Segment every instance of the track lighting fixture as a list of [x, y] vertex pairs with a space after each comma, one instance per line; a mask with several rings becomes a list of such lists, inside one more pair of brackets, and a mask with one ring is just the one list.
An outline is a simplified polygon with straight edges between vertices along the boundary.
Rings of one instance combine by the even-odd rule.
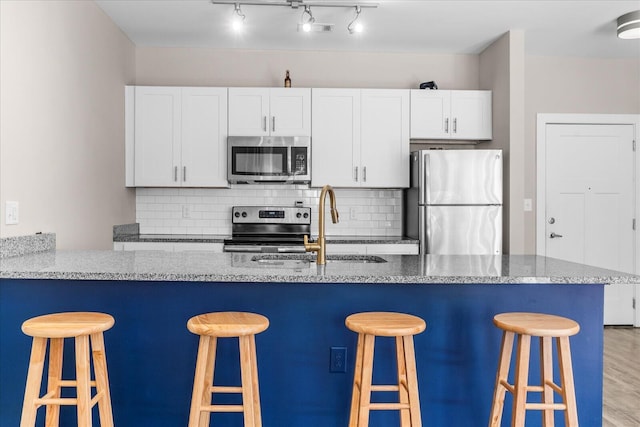
[[341, 1], [317, 0], [248, 0], [244, 1], [228, 0], [209, 0], [213, 4], [234, 4], [234, 19], [232, 26], [235, 31], [241, 31], [245, 17], [240, 7], [241, 5], [262, 6], [282, 6], [289, 7], [293, 9], [304, 7], [300, 21], [298, 25], [298, 31], [309, 32], [328, 32], [332, 31], [333, 24], [321, 24], [315, 23], [315, 18], [311, 11], [311, 6], [316, 7], [351, 8], [355, 8], [356, 15], [352, 21], [348, 24], [347, 28], [350, 34], [359, 33], [363, 32], [363, 26], [359, 19], [362, 8], [377, 8], [379, 3], [367, 1], [359, 1], [350, 3]]
[[363, 32], [363, 27], [362, 23], [358, 21], [361, 12], [361, 8], [358, 4], [355, 7], [356, 14], [353, 20], [348, 24], [347, 28], [350, 34], [359, 33]]
[[237, 32], [241, 31], [244, 25], [245, 16], [240, 7], [240, 3], [235, 3], [234, 10], [234, 16], [232, 20], [232, 26], [233, 30]]
[[[305, 32], [310, 32], [312, 27], [312, 25], [315, 21], [315, 18], [313, 16], [311, 12], [310, 6], [306, 5], [305, 4], [305, 8], [303, 12], [301, 17], [302, 29]], [[305, 19], [305, 15], [307, 15], [308, 16], [306, 20]]]

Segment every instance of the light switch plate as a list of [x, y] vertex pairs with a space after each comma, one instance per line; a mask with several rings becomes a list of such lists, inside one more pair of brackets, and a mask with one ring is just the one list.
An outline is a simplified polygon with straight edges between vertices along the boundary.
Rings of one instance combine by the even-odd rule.
[[17, 201], [6, 201], [5, 208], [5, 225], [14, 225], [18, 224], [19, 220], [19, 205]]
[[524, 199], [524, 210], [525, 212], [529, 212], [532, 211], [532, 199]]

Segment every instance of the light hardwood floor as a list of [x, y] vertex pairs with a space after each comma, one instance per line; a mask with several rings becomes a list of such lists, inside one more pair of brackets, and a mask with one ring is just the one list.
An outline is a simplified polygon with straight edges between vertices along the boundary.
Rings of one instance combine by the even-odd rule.
[[605, 327], [604, 334], [604, 364], [603, 427], [640, 427], [640, 328], [629, 328]]

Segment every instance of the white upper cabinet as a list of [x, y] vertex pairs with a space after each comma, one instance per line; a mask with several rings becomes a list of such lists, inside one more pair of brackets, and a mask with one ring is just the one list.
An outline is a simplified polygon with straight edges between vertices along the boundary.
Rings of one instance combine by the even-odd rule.
[[313, 89], [312, 170], [312, 186], [321, 186], [327, 184], [337, 187], [389, 188], [398, 188], [407, 187], [409, 183], [408, 167], [409, 157], [409, 90]]
[[488, 140], [492, 138], [492, 91], [462, 90], [411, 90], [411, 138], [418, 139]]
[[147, 87], [127, 87], [127, 122], [126, 127], [127, 177], [126, 182], [128, 186], [145, 187], [216, 187], [227, 186], [226, 173], [227, 101], [227, 88], [213, 88]]
[[311, 89], [305, 88], [229, 88], [229, 135], [236, 136], [311, 136]]

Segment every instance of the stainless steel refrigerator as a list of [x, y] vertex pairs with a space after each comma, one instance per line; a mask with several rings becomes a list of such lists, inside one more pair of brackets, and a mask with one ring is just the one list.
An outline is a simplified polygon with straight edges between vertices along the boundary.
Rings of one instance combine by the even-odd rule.
[[462, 255], [493, 255], [502, 254], [502, 150], [422, 150], [412, 152], [410, 158], [410, 188], [406, 190], [404, 211], [405, 219], [405, 235], [420, 240], [420, 254]]

